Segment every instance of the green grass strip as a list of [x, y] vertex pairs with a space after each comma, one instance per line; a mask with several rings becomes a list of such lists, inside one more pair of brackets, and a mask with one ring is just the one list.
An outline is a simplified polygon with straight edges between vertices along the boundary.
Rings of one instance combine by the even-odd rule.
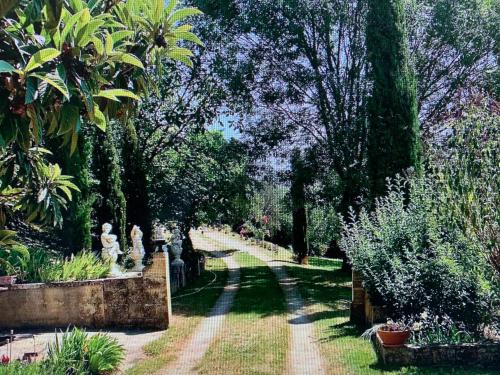
[[226, 374], [252, 375], [257, 374], [283, 374], [285, 369], [289, 333], [287, 319], [285, 297], [275, 276], [266, 264], [258, 259], [244, 252], [239, 252], [234, 255], [236, 260], [241, 265], [241, 285], [234, 302], [233, 306], [224, 323], [223, 330], [209, 349], [198, 369], [199, 374], [209, 375]]

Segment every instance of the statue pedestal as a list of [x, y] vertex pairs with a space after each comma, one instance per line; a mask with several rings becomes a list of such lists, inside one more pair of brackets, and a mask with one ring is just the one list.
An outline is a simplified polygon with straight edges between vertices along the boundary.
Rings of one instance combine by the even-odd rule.
[[111, 266], [110, 275], [110, 276], [117, 277], [122, 276], [123, 274], [123, 273], [120, 268], [120, 267], [117, 263], [113, 262]]

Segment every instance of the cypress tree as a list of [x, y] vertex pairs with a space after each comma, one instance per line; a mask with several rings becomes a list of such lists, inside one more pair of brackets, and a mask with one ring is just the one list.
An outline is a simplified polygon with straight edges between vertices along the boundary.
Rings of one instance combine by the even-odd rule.
[[147, 174], [142, 154], [139, 148], [137, 134], [134, 125], [128, 120], [125, 125], [123, 141], [122, 156], [124, 172], [123, 185], [123, 190], [127, 203], [126, 218], [127, 216], [127, 233], [129, 233], [133, 225], [138, 225], [144, 233], [143, 240], [146, 251], [152, 250], [151, 242], [152, 230], [152, 218], [148, 190]]
[[368, 119], [369, 123], [368, 142], [368, 170], [373, 198], [384, 194], [386, 190], [386, 177], [393, 177], [411, 167], [419, 170], [420, 141], [416, 87], [416, 78], [410, 63], [408, 42], [407, 40], [403, 0], [369, 0], [367, 21], [366, 38], [370, 77], [373, 85], [372, 91], [368, 104]]
[[83, 250], [90, 250], [92, 246], [91, 230], [92, 224], [91, 219], [93, 199], [92, 188], [92, 181], [90, 173], [90, 156], [92, 152], [92, 145], [88, 136], [80, 134], [77, 148], [71, 156], [67, 149], [61, 149], [60, 157], [65, 173], [73, 176], [73, 181], [78, 187], [80, 191], [72, 192], [72, 200], [68, 205], [68, 210], [65, 212], [62, 230], [62, 239], [67, 248], [67, 252], [73, 253]]
[[[94, 207], [95, 217], [95, 224], [94, 233], [101, 234], [101, 225], [108, 221], [113, 227], [113, 233], [117, 235], [120, 246], [123, 251], [127, 250], [126, 217], [126, 201], [122, 189], [121, 173], [118, 155], [111, 125], [110, 123], [106, 132], [96, 131], [95, 138], [93, 165], [94, 175], [97, 181], [96, 193], [96, 198]], [[94, 248], [102, 248], [99, 240], [99, 236], [94, 236]]]
[[295, 150], [292, 155], [291, 162], [291, 187], [290, 192], [292, 207], [292, 219], [293, 223], [292, 234], [292, 247], [299, 263], [307, 263], [308, 251], [306, 239], [307, 227], [307, 220], [305, 203], [306, 203], [305, 191], [306, 177], [306, 172], [302, 158], [299, 150]]

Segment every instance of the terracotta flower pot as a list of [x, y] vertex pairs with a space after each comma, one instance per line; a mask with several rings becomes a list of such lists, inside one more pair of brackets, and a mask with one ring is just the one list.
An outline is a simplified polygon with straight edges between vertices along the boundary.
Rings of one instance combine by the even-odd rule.
[[378, 335], [381, 341], [384, 346], [395, 347], [403, 346], [411, 334], [411, 330], [395, 330], [383, 329], [386, 327], [381, 327], [377, 332]]
[[14, 284], [15, 284], [17, 276], [13, 275], [8, 275], [10, 276], [0, 276], [0, 286], [10, 286]]

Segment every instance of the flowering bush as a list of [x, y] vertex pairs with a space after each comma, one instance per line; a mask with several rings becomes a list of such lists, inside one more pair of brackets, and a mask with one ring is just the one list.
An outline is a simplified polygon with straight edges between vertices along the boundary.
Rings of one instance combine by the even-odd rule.
[[471, 343], [479, 341], [480, 339], [477, 332], [470, 332], [463, 323], [456, 323], [448, 315], [440, 316], [435, 316], [424, 312], [415, 322], [412, 327], [412, 335], [410, 339], [410, 343], [418, 345], [449, 344]]
[[491, 321], [495, 312], [493, 286], [494, 280], [488, 260], [477, 251], [477, 243], [453, 227], [448, 227], [446, 222], [441, 221], [435, 207], [435, 197], [432, 179], [417, 179], [407, 180], [398, 178], [389, 182], [387, 195], [377, 200], [375, 209], [373, 213], [362, 210], [358, 219], [345, 226], [341, 246], [351, 261], [354, 269], [361, 274], [366, 289], [373, 303], [386, 306], [391, 317], [398, 319], [404, 316], [414, 316], [426, 311], [437, 316], [448, 316], [455, 321], [464, 323], [473, 330], [479, 330], [481, 324]]

